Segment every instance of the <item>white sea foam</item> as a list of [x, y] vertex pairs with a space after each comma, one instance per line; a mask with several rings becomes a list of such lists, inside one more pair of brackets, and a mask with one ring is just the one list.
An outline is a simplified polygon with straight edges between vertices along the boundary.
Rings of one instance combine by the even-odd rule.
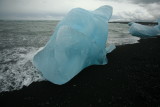
[[116, 46], [120, 45], [131, 44], [138, 43], [138, 39], [139, 41], [140, 39], [139, 37], [135, 37], [130, 34], [129, 34], [128, 30], [129, 28], [127, 24], [123, 24], [115, 23], [117, 24], [113, 23], [110, 23], [109, 30], [108, 38], [107, 43], [111, 44], [115, 44]]
[[134, 37], [130, 36], [130, 37], [119, 38], [113, 37], [109, 37], [107, 43], [110, 44], [115, 44], [116, 46], [130, 44], [134, 44], [139, 42], [137, 41], [141, 39], [138, 37]]
[[40, 81], [44, 80], [44, 79], [41, 74], [37, 69], [33, 66], [32, 61], [34, 54], [37, 52], [38, 48], [29, 47], [23, 48], [25, 47], [21, 47], [19, 48], [5, 49], [0, 51], [0, 92], [7, 91], [17, 90], [22, 88], [23, 86], [27, 86], [31, 84], [31, 83], [36, 81]]

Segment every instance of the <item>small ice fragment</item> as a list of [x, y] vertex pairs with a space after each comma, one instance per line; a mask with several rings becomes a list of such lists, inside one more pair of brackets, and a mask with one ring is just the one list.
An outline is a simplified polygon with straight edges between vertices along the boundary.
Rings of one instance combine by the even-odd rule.
[[158, 25], [154, 26], [149, 26], [143, 25], [136, 23], [130, 22], [128, 25], [130, 26], [129, 30], [130, 34], [134, 35], [132, 36], [143, 37], [151, 37], [155, 36], [160, 35], [160, 19], [158, 19]]

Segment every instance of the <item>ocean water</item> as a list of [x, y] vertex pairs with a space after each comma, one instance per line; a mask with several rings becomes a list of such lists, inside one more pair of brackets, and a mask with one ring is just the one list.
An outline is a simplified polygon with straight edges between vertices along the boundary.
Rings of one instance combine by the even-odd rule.
[[[56, 26], [59, 21], [0, 21], [0, 92], [18, 90], [22, 88], [23, 86], [27, 86], [31, 84], [33, 82], [42, 81], [46, 80], [42, 77], [42, 74], [34, 67], [32, 63], [32, 59], [36, 52], [46, 44], [50, 37], [53, 33]], [[108, 40], [107, 44], [114, 44], [118, 46], [119, 45], [132, 44], [137, 43], [139, 39], [138, 37], [134, 37], [129, 34], [128, 29], [129, 28], [127, 24], [113, 23], [109, 23], [109, 33]]]

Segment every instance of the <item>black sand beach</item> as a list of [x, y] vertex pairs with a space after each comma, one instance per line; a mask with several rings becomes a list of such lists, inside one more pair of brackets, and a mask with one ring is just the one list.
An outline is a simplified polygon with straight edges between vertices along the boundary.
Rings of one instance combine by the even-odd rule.
[[17, 91], [0, 93], [0, 107], [60, 107], [71, 107], [69, 106], [76, 107], [99, 107], [103, 106], [108, 107], [112, 106], [129, 107], [133, 106], [134, 107], [141, 107], [145, 106], [152, 107], [156, 107], [160, 106], [160, 46], [160, 37], [156, 38], [141, 39], [140, 43], [134, 44], [129, 45], [119, 46], [111, 53], [107, 55], [109, 62], [106, 66], [92, 66], [85, 69], [69, 82], [66, 84], [61, 86], [55, 85], [47, 81], [32, 83], [29, 87], [25, 87], [22, 89]]

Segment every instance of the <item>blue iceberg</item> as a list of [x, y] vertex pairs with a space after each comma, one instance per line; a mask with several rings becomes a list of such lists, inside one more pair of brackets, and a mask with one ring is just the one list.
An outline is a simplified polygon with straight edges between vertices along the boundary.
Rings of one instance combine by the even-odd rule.
[[108, 60], [107, 62], [106, 54], [112, 51], [115, 47], [114, 45], [109, 45], [111, 46], [106, 47], [106, 43], [108, 34], [108, 22], [112, 14], [112, 7], [108, 6], [105, 5], [93, 11], [88, 11], [84, 9], [80, 8], [76, 8], [72, 9], [60, 23], [56, 26], [54, 34], [52, 35], [50, 39], [47, 43], [45, 47], [36, 54], [33, 59], [33, 63], [36, 67], [42, 73], [45, 78], [53, 83], [61, 85], [67, 82], [80, 72], [83, 69], [88, 66], [96, 64], [97, 65], [102, 65], [107, 64]]
[[132, 36], [143, 37], [151, 37], [155, 36], [160, 35], [160, 19], [158, 19], [158, 25], [154, 26], [150, 26], [142, 25], [137, 23], [131, 22], [128, 24], [130, 26], [129, 30], [130, 34], [134, 35]]

